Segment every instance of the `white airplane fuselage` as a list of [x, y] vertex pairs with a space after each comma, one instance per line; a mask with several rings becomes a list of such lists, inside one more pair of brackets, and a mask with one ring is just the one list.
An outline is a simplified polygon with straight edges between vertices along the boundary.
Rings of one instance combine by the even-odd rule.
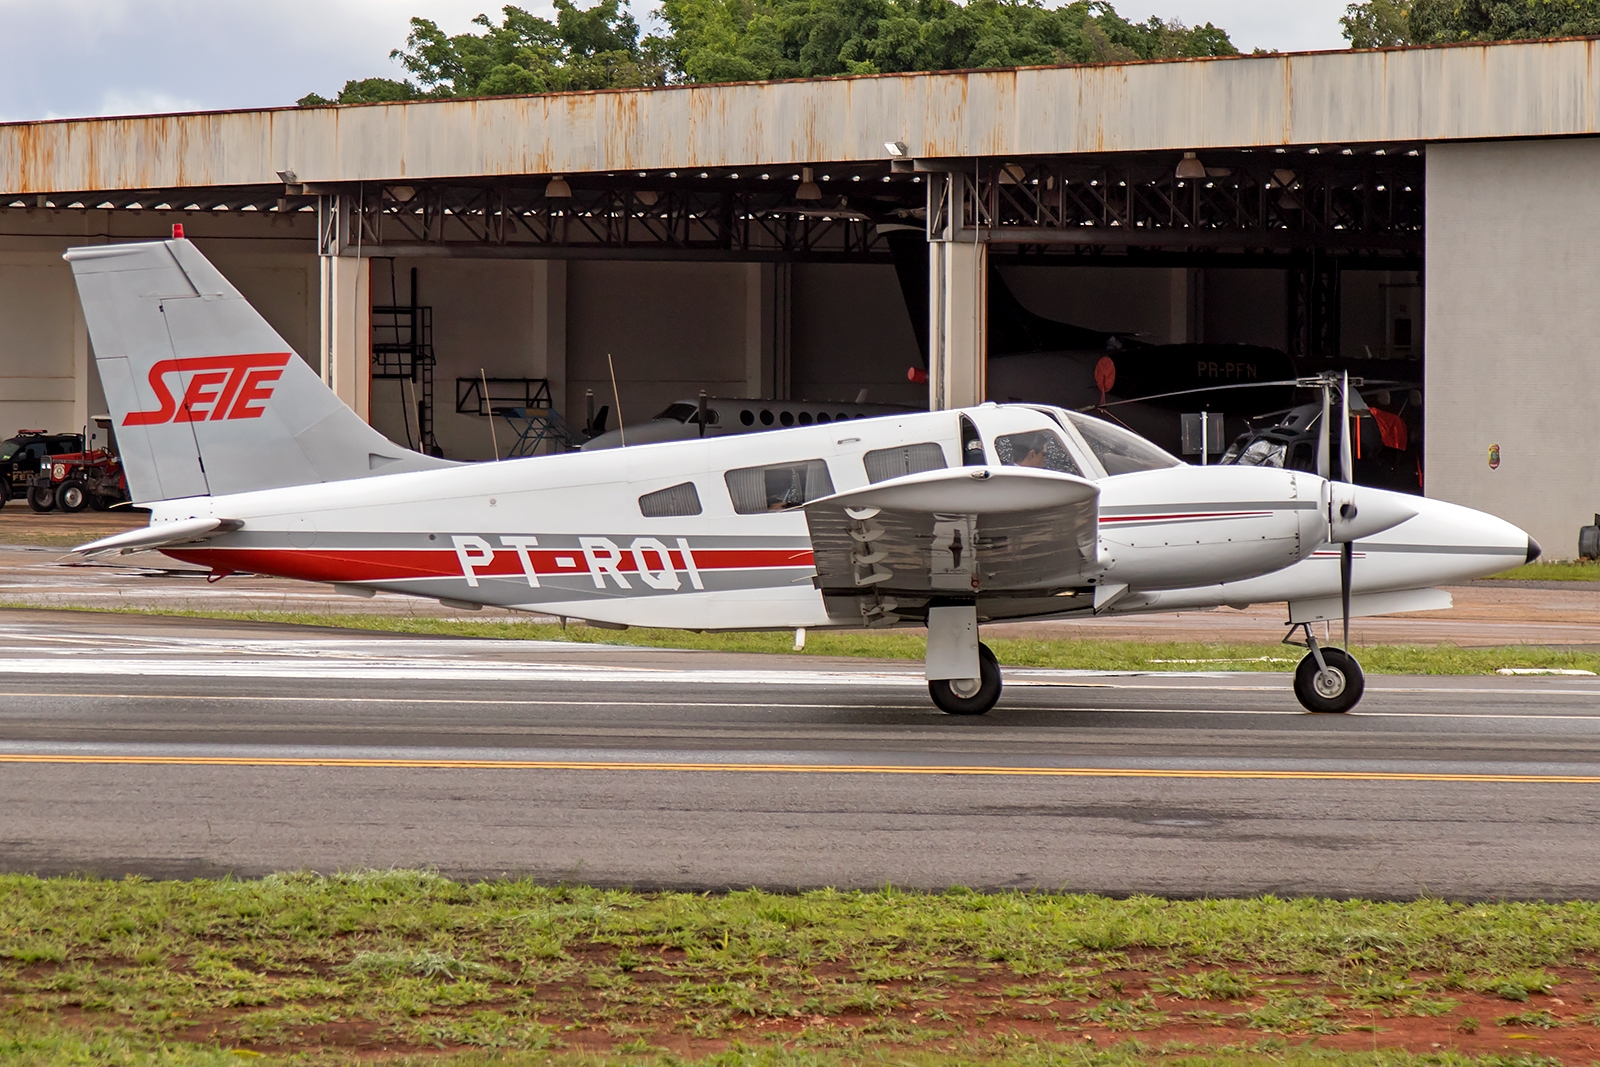
[[[1260, 468], [1168, 466], [1113, 475], [1064, 412], [1032, 406], [990, 404], [974, 409], [866, 419], [742, 436], [663, 443], [599, 452], [566, 454], [153, 503], [151, 525], [209, 515], [243, 523], [240, 529], [167, 554], [224, 573], [244, 571], [333, 583], [352, 592], [393, 591], [465, 605], [492, 605], [611, 624], [714, 630], [852, 627], [882, 623], [819, 591], [807, 518], [800, 507], [740, 512], [728, 471], [820, 460], [835, 494], [867, 487], [869, 455], [937, 444], [948, 467], [963, 466], [962, 418], [977, 430], [985, 448], [979, 468], [1002, 469], [994, 441], [1004, 435], [1049, 430], [1064, 439], [1080, 474], [1098, 489], [1098, 537], [1090, 558], [1072, 579], [1025, 597], [985, 583], [981, 544], [969, 597], [982, 621], [1186, 609], [1280, 601], [1314, 602], [1340, 594], [1339, 549], [1327, 544], [1329, 483], [1309, 473]], [[1405, 603], [1374, 595], [1423, 589], [1491, 574], [1523, 562], [1531, 550], [1526, 533], [1501, 519], [1456, 505], [1362, 488], [1364, 510], [1390, 499], [1412, 517], [1355, 541], [1352, 590], [1359, 609], [1409, 610]], [[692, 483], [698, 514], [647, 515], [640, 498]], [[915, 616], [887, 624], [920, 625]]]

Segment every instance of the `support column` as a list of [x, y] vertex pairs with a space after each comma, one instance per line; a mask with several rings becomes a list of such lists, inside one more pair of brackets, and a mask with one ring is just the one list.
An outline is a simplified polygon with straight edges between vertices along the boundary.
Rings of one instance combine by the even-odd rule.
[[935, 410], [974, 406], [986, 400], [988, 247], [977, 229], [962, 225], [966, 213], [965, 180], [962, 174], [929, 174], [929, 408]]
[[74, 320], [73, 343], [73, 427], [82, 428], [89, 434], [97, 434], [97, 444], [105, 445], [105, 432], [88, 425], [93, 413], [89, 409], [91, 363], [89, 338], [81, 301], [74, 299], [72, 303]]
[[[541, 263], [541, 278], [536, 281], [535, 301], [538, 306], [539, 330], [543, 351], [541, 374], [548, 380], [553, 404], [558, 412], [576, 430], [581, 428], [580, 422], [574, 420], [573, 413], [581, 415], [581, 407], [573, 407], [567, 395], [567, 301], [568, 265], [566, 260], [548, 260]], [[554, 449], [558, 447], [552, 440], [550, 447]]]
[[790, 399], [792, 384], [790, 356], [792, 268], [788, 263], [753, 263], [746, 266], [745, 361], [746, 393], [753, 398]]
[[370, 301], [370, 260], [344, 255], [322, 255], [320, 280], [321, 304], [319, 351], [322, 379], [341, 400], [366, 421], [370, 421], [371, 346]]

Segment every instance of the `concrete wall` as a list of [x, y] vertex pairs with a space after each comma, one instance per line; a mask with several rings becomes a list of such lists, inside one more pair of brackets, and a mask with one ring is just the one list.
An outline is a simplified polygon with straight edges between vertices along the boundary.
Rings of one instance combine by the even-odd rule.
[[[457, 377], [551, 378], [558, 388], [565, 372], [565, 263], [544, 261], [451, 259], [371, 260], [370, 289], [374, 305], [409, 304], [411, 270], [417, 270], [419, 303], [433, 308], [435, 367], [434, 421], [436, 438], [448, 457], [460, 459], [491, 459], [496, 441], [503, 456], [514, 439], [503, 420], [492, 429], [484, 417], [455, 413], [455, 394]], [[393, 440], [417, 448], [416, 387], [411, 381], [375, 380], [371, 383], [373, 425]], [[384, 340], [388, 332], [378, 329], [374, 340]]]
[[747, 330], [753, 286], [757, 312], [760, 306], [761, 266], [751, 264], [575, 261], [568, 265], [566, 409], [577, 424], [584, 419], [586, 390], [593, 390], [596, 407], [610, 405], [609, 429], [617, 427], [618, 397], [613, 393], [611, 370], [614, 366], [624, 424], [646, 421], [674, 400], [693, 397], [702, 389], [715, 396], [755, 396], [749, 381], [751, 366], [749, 347], [762, 341], [759, 330]]
[[[1595, 431], [1600, 382], [1600, 203], [1595, 196], [1595, 174], [1600, 171], [1600, 139], [1429, 146], [1427, 155], [1426, 420], [1426, 494], [1493, 512], [1527, 529], [1554, 559], [1575, 556], [1577, 530], [1600, 509], [1600, 450]], [[1500, 447], [1499, 469], [1489, 469], [1489, 447]]]
[[792, 368], [791, 396], [798, 399], [853, 401], [862, 387], [868, 389], [868, 402], [926, 405], [928, 387], [909, 382], [906, 371], [922, 365], [916, 339], [893, 266], [872, 264], [798, 264], [793, 267]]

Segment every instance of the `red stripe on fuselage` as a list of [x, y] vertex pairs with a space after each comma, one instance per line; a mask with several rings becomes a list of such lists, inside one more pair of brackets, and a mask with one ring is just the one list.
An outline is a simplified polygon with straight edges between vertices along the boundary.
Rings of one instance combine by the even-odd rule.
[[[465, 577], [460, 560], [453, 546], [433, 549], [279, 549], [203, 547], [167, 550], [166, 555], [221, 572], [244, 571], [322, 582], [374, 582]], [[701, 572], [728, 570], [813, 567], [813, 553], [808, 549], [691, 549], [695, 566]], [[589, 565], [581, 549], [529, 548], [529, 560], [537, 576], [590, 575]], [[472, 567], [476, 577], [525, 578], [516, 549], [495, 545], [493, 561]], [[615, 568], [624, 574], [640, 570], [631, 552], [624, 547]], [[688, 572], [681, 550], [668, 550], [672, 567], [680, 572]], [[659, 562], [654, 550], [646, 554], [646, 566]], [[559, 566], [557, 557], [572, 560], [573, 566]]]

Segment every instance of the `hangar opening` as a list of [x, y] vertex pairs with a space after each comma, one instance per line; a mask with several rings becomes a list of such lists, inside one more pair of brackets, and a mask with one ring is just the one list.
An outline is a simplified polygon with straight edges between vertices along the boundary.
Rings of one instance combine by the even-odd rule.
[[[561, 447], [604, 426], [631, 425], [707, 396], [795, 402], [949, 407], [1012, 398], [1099, 409], [1196, 462], [1315, 395], [1267, 384], [1334, 370], [1363, 379], [1358, 462], [1388, 457], [1384, 482], [1500, 512], [1553, 544], [1590, 518], [1599, 488], [1567, 438], [1587, 383], [1581, 352], [1595, 334], [1570, 283], [1585, 272], [1552, 265], [1593, 259], [1582, 192], [1596, 143], [1584, 109], [1549, 102], [1592, 90], [1591, 42], [1575, 41], [797, 82], [0, 126], [0, 292], [0, 356], [13, 385], [0, 400], [0, 425], [74, 429], [104, 408], [61, 251], [70, 245], [166, 236], [177, 222], [348, 404], [396, 441], [468, 461]], [[1522, 470], [1573, 482], [1573, 491], [1535, 493]], [[1292, 467], [1306, 435], [1286, 432], [1270, 443]], [[467, 144], [459, 135], [477, 121], [495, 132]], [[1494, 109], [1440, 104], [1494, 98]], [[1520, 387], [1495, 387], [1514, 366]]]

